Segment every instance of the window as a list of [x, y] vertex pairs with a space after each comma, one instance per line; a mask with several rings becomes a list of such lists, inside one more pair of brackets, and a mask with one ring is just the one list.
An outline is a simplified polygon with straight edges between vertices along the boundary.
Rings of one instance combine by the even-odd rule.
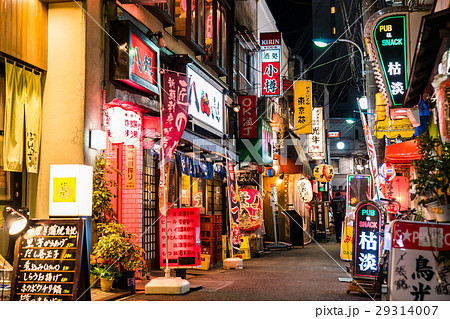
[[212, 214], [221, 215], [224, 207], [223, 206], [223, 195], [224, 191], [221, 180], [217, 175], [214, 180], [208, 180], [207, 182], [208, 198], [208, 214]]
[[252, 89], [252, 68], [253, 58], [251, 54], [244, 48], [239, 40], [236, 45], [235, 57], [235, 61], [237, 80], [237, 85], [236, 89], [239, 91], [245, 91], [250, 94]]
[[143, 5], [150, 12], [158, 19], [162, 22], [164, 27], [167, 27], [172, 26], [175, 24], [174, 15], [175, 15], [174, 10], [174, 1], [176, 0], [167, 0], [167, 2], [165, 3], [158, 3], [154, 5], [150, 6]]
[[338, 158], [331, 158], [331, 164], [334, 169], [334, 173], [337, 174], [341, 173], [340, 172], [340, 159]]
[[204, 61], [216, 70], [221, 75], [226, 75], [228, 66], [228, 57], [227, 53], [228, 49], [227, 22], [227, 15], [226, 8], [217, 0], [206, 0], [206, 19], [205, 41], [206, 45]]
[[335, 14], [335, 8], [333, 5], [331, 8], [331, 14]]
[[205, 0], [175, 0], [175, 18], [174, 35], [179, 38], [195, 52], [198, 54], [204, 54], [205, 44]]

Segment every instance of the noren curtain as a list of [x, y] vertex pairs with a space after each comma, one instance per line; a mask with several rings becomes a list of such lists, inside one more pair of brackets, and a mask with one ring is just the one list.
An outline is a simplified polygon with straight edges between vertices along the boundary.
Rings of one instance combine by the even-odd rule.
[[41, 75], [27, 70], [23, 67], [20, 67], [5, 61], [5, 80], [6, 84], [5, 105], [5, 116], [3, 154], [3, 162], [4, 170], [11, 171], [21, 172], [25, 149], [27, 171], [30, 173], [37, 173], [38, 167], [41, 125]]

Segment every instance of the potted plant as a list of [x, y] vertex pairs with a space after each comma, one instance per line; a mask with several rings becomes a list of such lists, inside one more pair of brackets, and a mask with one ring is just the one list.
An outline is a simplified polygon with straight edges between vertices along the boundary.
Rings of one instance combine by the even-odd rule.
[[141, 269], [144, 270], [145, 266], [144, 251], [136, 242], [134, 235], [126, 231], [120, 223], [114, 222], [109, 223], [102, 223], [98, 224], [98, 229], [100, 236], [97, 243], [94, 246], [93, 255], [105, 258], [115, 261], [122, 276], [117, 281], [117, 288], [126, 289], [135, 292], [135, 274], [137, 269]]
[[450, 205], [450, 195], [449, 191], [450, 177], [450, 144], [446, 143], [442, 143], [441, 139], [433, 137], [427, 134], [416, 137], [418, 148], [421, 159], [413, 162], [417, 178], [410, 180], [417, 194], [422, 197], [419, 203], [427, 207], [434, 206], [432, 209], [436, 214], [437, 221], [449, 221], [450, 215], [449, 211]]

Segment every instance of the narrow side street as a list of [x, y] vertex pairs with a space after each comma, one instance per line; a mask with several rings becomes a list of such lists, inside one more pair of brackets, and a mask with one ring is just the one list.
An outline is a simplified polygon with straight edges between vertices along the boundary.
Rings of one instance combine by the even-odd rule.
[[188, 301], [200, 300], [209, 301], [304, 301], [320, 300], [341, 301], [355, 301], [359, 300], [370, 301], [370, 297], [356, 294], [346, 294], [348, 283], [339, 281], [338, 278], [344, 278], [349, 276], [343, 271], [349, 263], [339, 259], [339, 245], [334, 241], [319, 244], [325, 249], [323, 251], [318, 244], [312, 243], [302, 248], [296, 248], [287, 251], [283, 250], [271, 251], [259, 257], [244, 261], [244, 270], [225, 270], [219, 267], [209, 271], [197, 270], [188, 270], [187, 278], [192, 288], [203, 286], [198, 289], [193, 289], [185, 295], [145, 295], [143, 291], [138, 288], [137, 294], [122, 299], [120, 300]]

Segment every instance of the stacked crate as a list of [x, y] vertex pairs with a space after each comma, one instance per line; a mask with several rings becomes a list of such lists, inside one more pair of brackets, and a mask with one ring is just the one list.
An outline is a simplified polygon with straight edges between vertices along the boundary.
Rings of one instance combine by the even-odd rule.
[[201, 215], [200, 218], [201, 249], [201, 254], [205, 254], [210, 255], [210, 262], [212, 266], [222, 260], [222, 215]]

